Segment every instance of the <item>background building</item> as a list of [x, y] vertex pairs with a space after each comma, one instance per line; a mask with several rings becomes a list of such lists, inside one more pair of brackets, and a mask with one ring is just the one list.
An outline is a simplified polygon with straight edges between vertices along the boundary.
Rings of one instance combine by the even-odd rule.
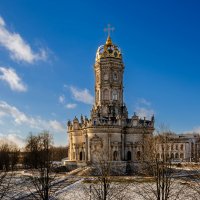
[[181, 135], [174, 134], [168, 135], [168, 142], [164, 143], [158, 145], [158, 158], [162, 158], [164, 153], [165, 155], [173, 161], [178, 162], [184, 162], [182, 161], [191, 162], [199, 162], [200, 154], [200, 135], [198, 134], [192, 133], [194, 134], [179, 134]]

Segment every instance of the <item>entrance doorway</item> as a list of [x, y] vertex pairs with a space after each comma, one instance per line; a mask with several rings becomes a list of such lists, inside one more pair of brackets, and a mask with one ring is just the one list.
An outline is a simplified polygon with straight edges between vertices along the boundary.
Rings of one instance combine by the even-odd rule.
[[80, 152], [80, 160], [84, 159], [83, 158], [83, 154], [84, 153]]
[[132, 159], [131, 160], [132, 155], [131, 157], [131, 152], [129, 150], [127, 153], [127, 161], [131, 161]]

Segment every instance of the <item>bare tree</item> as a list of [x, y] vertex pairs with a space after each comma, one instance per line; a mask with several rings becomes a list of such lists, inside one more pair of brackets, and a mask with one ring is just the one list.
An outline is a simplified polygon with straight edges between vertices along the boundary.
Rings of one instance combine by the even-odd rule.
[[18, 155], [19, 150], [17, 148], [14, 144], [1, 143], [0, 148], [0, 199], [2, 199], [7, 196], [7, 195], [9, 191], [13, 185], [11, 181], [12, 181], [13, 176], [13, 172], [14, 166], [17, 164], [18, 158], [19, 153]]
[[186, 185], [188, 189], [193, 191], [192, 195], [190, 192], [190, 196], [192, 196], [193, 200], [197, 200], [200, 199], [200, 163], [191, 163], [186, 165], [187, 170], [184, 171], [187, 173], [186, 180], [187, 180]]
[[146, 137], [143, 142], [143, 150], [139, 164], [138, 171], [141, 174], [145, 177], [149, 177], [148, 181], [143, 184], [139, 184], [135, 181], [136, 190], [134, 191], [145, 199], [150, 200], [154, 199], [159, 200], [177, 199], [183, 187], [179, 188], [177, 187], [177, 183], [176, 179], [175, 179], [180, 172], [173, 168], [172, 161], [170, 155], [170, 151], [169, 147], [173, 142], [172, 137], [170, 137], [171, 133], [169, 132], [158, 132], [158, 134], [150, 137]]
[[56, 173], [53, 172], [52, 163], [52, 146], [53, 142], [52, 137], [49, 133], [49, 132], [44, 131], [44, 132], [38, 135], [39, 136], [34, 136], [30, 135], [27, 141], [26, 149], [30, 151], [28, 152], [27, 157], [27, 162], [32, 172], [32, 176], [27, 177], [29, 178], [25, 181], [27, 181], [31, 182], [33, 187], [28, 189], [30, 189], [30, 194], [27, 196], [31, 196], [37, 199], [44, 200], [48, 200], [53, 194], [54, 191], [53, 188], [56, 176]]
[[6, 143], [2, 143], [0, 147], [0, 168], [1, 170], [5, 170], [8, 171], [9, 169], [9, 159], [10, 161], [9, 156], [10, 149], [8, 144]]
[[8, 192], [11, 188], [11, 185], [12, 173], [7, 172], [9, 171], [4, 170], [0, 170], [0, 199], [2, 199], [6, 196]]
[[42, 134], [36, 136], [31, 134], [30, 135], [27, 139], [27, 143], [25, 148], [26, 152], [26, 155], [24, 157], [24, 164], [30, 168], [34, 168], [36, 169], [40, 167], [43, 163], [43, 161], [42, 157], [44, 149], [42, 145], [41, 144], [42, 138]]
[[60, 161], [64, 158], [68, 157], [68, 147], [66, 146], [57, 146], [59, 147], [55, 146], [53, 148], [53, 160], [56, 161]]
[[90, 199], [101, 200], [110, 200], [114, 199], [119, 200], [126, 199], [126, 192], [128, 188], [129, 183], [128, 185], [127, 181], [123, 181], [124, 179], [119, 175], [123, 175], [123, 169], [125, 172], [125, 166], [121, 166], [116, 162], [108, 161], [106, 154], [102, 153], [103, 154], [99, 154], [96, 156], [96, 160], [92, 165], [92, 175], [93, 175], [91, 179], [86, 182], [89, 183], [85, 189], [86, 195], [90, 197]]

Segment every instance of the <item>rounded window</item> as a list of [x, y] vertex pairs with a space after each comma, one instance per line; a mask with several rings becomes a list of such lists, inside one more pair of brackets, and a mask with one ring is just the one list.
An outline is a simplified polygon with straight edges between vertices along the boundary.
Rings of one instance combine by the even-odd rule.
[[105, 89], [103, 93], [103, 99], [105, 100], [109, 100], [109, 90], [107, 89]]
[[116, 72], [114, 72], [113, 75], [113, 80], [117, 80], [118, 78], [118, 76]]
[[116, 151], [114, 151], [113, 156], [113, 160], [116, 161], [118, 157], [118, 152]]
[[112, 100], [118, 100], [118, 95], [116, 90], [113, 90], [112, 95]]

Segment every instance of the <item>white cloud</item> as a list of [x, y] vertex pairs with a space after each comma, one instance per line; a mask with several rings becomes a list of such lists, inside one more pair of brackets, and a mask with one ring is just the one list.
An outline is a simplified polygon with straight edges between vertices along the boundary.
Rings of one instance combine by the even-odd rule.
[[74, 99], [77, 101], [82, 102], [86, 104], [93, 104], [94, 100], [94, 98], [90, 93], [88, 89], [84, 89], [82, 90], [77, 88], [73, 86], [70, 86], [70, 90]]
[[150, 106], [152, 104], [150, 102], [143, 98], [140, 98], [138, 101], [139, 104], [144, 104], [142, 105]]
[[72, 109], [76, 108], [77, 104], [71, 103], [68, 104], [67, 103], [65, 107], [68, 109]]
[[193, 132], [200, 133], [200, 127], [195, 127], [193, 130], [195, 131]]
[[0, 111], [0, 118], [6, 115], [4, 112]]
[[184, 131], [184, 133], [199, 133], [200, 135], [200, 126], [197, 126], [192, 129], [193, 130], [188, 131]]
[[49, 124], [51, 128], [52, 129], [57, 131], [58, 132], [64, 132], [65, 130], [65, 129], [61, 123], [55, 120], [51, 120], [50, 119]]
[[0, 26], [5, 26], [5, 23], [2, 17], [0, 17]]
[[153, 109], [150, 109], [142, 107], [138, 107], [137, 109], [136, 107], [136, 112], [139, 117], [142, 118], [146, 117], [146, 118], [150, 119], [154, 114], [154, 113]]
[[10, 105], [3, 101], [0, 101], [0, 110], [1, 116], [10, 116], [14, 119], [15, 123], [21, 125], [19, 124], [26, 123], [32, 123], [33, 121], [34, 120], [30, 118], [30, 119], [23, 113], [19, 111], [16, 107]]
[[[68, 109], [72, 109], [76, 108], [77, 104], [73, 103], [67, 103], [64, 107]], [[64, 105], [65, 103], [65, 96], [64, 95], [60, 95], [59, 98], [59, 103], [60, 103]]]
[[14, 69], [10, 68], [0, 67], [0, 80], [4, 81], [5, 82], [10, 86], [11, 90], [20, 92], [24, 92], [27, 91], [27, 86], [23, 83], [21, 79], [17, 74]]
[[25, 147], [25, 139], [18, 135], [13, 133], [8, 134], [4, 135], [6, 134], [0, 134], [0, 141], [3, 142], [10, 144], [16, 144], [17, 146], [23, 148], [21, 147]]
[[145, 117], [149, 119], [153, 116], [155, 112], [154, 111], [151, 107], [151, 103], [145, 99], [143, 98], [142, 98], [138, 100], [135, 107], [137, 115], [141, 118], [144, 118]]
[[60, 95], [59, 98], [59, 103], [63, 104], [65, 101], [65, 96], [64, 95]]
[[25, 114], [15, 107], [10, 105], [4, 101], [0, 101], [0, 112], [1, 114], [0, 119], [2, 119], [6, 117], [11, 117], [9, 118], [13, 119], [14, 124], [18, 126], [23, 125], [23, 126], [26, 125], [30, 127], [30, 129], [47, 130], [58, 133], [60, 132], [64, 132], [65, 130], [65, 129], [64, 125], [56, 120], [46, 120], [42, 119], [39, 117], [32, 117]]
[[0, 45], [7, 49], [9, 51], [10, 55], [10, 56], [13, 60], [22, 61], [29, 63], [32, 63], [39, 60], [46, 60], [47, 58], [47, 54], [45, 50], [44, 49], [40, 49], [37, 53], [33, 51], [28, 43], [24, 41], [22, 37], [18, 33], [10, 32], [6, 27], [6, 26], [5, 22], [1, 16], [0, 17]]

